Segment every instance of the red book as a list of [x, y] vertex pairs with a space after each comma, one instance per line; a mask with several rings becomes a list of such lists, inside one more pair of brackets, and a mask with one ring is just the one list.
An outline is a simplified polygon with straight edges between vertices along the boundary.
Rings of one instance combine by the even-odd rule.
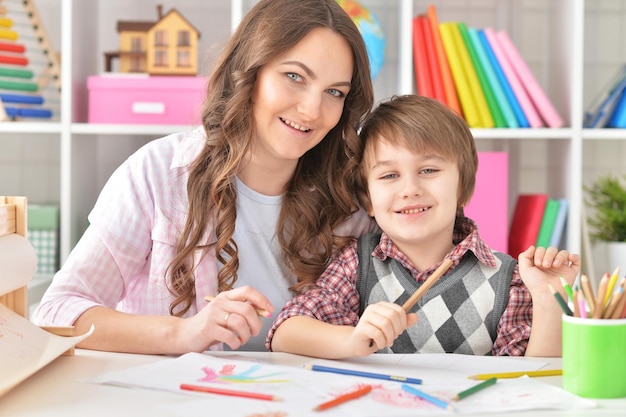
[[423, 25], [421, 22], [422, 16], [416, 16], [413, 20], [413, 48], [414, 64], [416, 80], [417, 93], [422, 96], [433, 97], [432, 81], [431, 80], [430, 69], [423, 31]]
[[547, 194], [538, 193], [540, 194], [520, 194], [518, 197], [511, 224], [509, 236], [508, 253], [517, 260], [520, 253], [524, 251], [530, 246], [536, 244], [543, 217], [544, 212], [548, 198]]
[[437, 54], [446, 99], [446, 103], [461, 116], [463, 116], [462, 109], [459, 100], [446, 53], [441, 36], [439, 22], [435, 6], [431, 4], [428, 8], [428, 18], [430, 22], [433, 38]]
[[433, 97], [437, 100], [445, 104], [447, 104], [441, 72], [432, 30], [430, 21], [427, 16], [423, 16], [420, 20], [421, 24], [425, 43], [425, 47], [427, 54], [433, 92]]

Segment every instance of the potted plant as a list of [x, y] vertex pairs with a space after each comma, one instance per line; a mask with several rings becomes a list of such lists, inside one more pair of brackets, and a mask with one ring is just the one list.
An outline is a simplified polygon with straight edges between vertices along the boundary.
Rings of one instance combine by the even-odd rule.
[[591, 210], [587, 218], [590, 229], [589, 235], [592, 241], [605, 243], [606, 247], [605, 251], [609, 268], [613, 268], [619, 266], [622, 274], [626, 273], [626, 187], [621, 183], [619, 178], [611, 174], [604, 176], [598, 177], [592, 185], [583, 187], [587, 197], [585, 201]]

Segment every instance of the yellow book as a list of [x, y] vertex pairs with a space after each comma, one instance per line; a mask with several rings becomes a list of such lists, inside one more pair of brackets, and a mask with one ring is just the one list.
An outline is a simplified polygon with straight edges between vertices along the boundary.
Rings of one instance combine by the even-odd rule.
[[465, 73], [463, 69], [462, 63], [455, 38], [452, 29], [455, 24], [451, 22], [442, 22], [439, 26], [441, 37], [448, 60], [463, 113], [463, 115], [469, 127], [473, 128], [482, 127], [480, 116], [478, 112], [478, 107], [476, 104]]
[[480, 120], [480, 126], [476, 127], [491, 128], [495, 126], [493, 118], [490, 111], [475, 68], [468, 51], [457, 22], [450, 22], [450, 30], [456, 44], [461, 65], [465, 73], [468, 85], [474, 100]]

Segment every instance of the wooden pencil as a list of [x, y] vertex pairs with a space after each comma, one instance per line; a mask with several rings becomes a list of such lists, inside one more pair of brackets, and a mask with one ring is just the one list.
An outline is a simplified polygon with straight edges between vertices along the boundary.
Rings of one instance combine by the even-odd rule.
[[452, 264], [452, 260], [445, 258], [441, 264], [421, 286], [416, 290], [402, 306], [405, 311], [409, 312], [413, 307], [424, 295], [441, 277], [445, 274]]
[[557, 301], [561, 308], [565, 315], [572, 316], [573, 314], [571, 310], [559, 292], [554, 289], [551, 284], [548, 284], [550, 290]]
[[588, 313], [584, 295], [583, 296], [583, 292], [579, 290], [575, 292], [575, 298], [576, 298], [575, 302], [578, 307], [579, 317], [584, 318], [588, 318]]
[[619, 319], [623, 313], [624, 309], [626, 305], [626, 294], [624, 293], [624, 289], [622, 288], [620, 299], [614, 311], [610, 317], [608, 318], [615, 319]]
[[487, 379], [480, 383], [460, 392], [453, 396], [453, 400], [457, 401], [462, 399], [470, 395], [480, 391], [496, 383], [498, 378], [493, 377], [488, 379]]
[[562, 369], [555, 369], [553, 370], [546, 370], [528, 371], [506, 372], [499, 373], [479, 374], [474, 375], [467, 377], [470, 379], [480, 380], [484, 380], [492, 378], [515, 378], [523, 376], [534, 377], [553, 376], [557, 376], [562, 375]]
[[581, 277], [581, 285], [584, 296], [587, 304], [589, 308], [589, 312], [592, 317], [594, 311], [595, 305], [595, 299], [594, 292], [589, 279], [584, 273]]
[[[268, 311], [264, 309], [261, 309], [255, 308], [255, 310], [258, 316], [268, 318], [266, 317], [271, 317], [271, 313]], [[204, 298], [207, 302], [211, 302], [211, 301], [216, 298], [213, 296], [205, 296]]]
[[603, 313], [602, 318], [606, 319], [611, 318], [621, 301], [623, 294], [623, 290], [621, 285], [610, 298], [608, 303]]
[[282, 398], [269, 394], [259, 393], [244, 391], [232, 390], [221, 388], [209, 386], [203, 386], [187, 384], [181, 384], [179, 389], [198, 392], [208, 393], [246, 398], [265, 400], [274, 401], [282, 401]]
[[620, 270], [620, 267], [618, 266], [610, 277], [609, 281], [608, 282], [606, 291], [604, 299], [604, 305], [606, 306], [611, 296], [618, 279]]
[[369, 393], [373, 389], [372, 385], [365, 385], [355, 390], [341, 395], [340, 395], [329, 401], [323, 403], [317, 406], [312, 410], [316, 411], [322, 411], [342, 404], [348, 401], [359, 398]]
[[604, 301], [609, 279], [610, 278], [608, 273], [605, 273], [599, 283], [598, 290], [596, 297], [595, 306], [594, 312], [592, 318], [597, 319], [601, 318], [603, 314], [604, 308]]

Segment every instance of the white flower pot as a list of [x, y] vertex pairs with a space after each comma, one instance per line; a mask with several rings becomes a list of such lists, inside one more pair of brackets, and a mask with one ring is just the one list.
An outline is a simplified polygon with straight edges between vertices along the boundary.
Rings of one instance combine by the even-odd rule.
[[606, 242], [606, 272], [610, 274], [614, 273], [615, 268], [620, 267], [619, 278], [626, 276], [626, 242]]

